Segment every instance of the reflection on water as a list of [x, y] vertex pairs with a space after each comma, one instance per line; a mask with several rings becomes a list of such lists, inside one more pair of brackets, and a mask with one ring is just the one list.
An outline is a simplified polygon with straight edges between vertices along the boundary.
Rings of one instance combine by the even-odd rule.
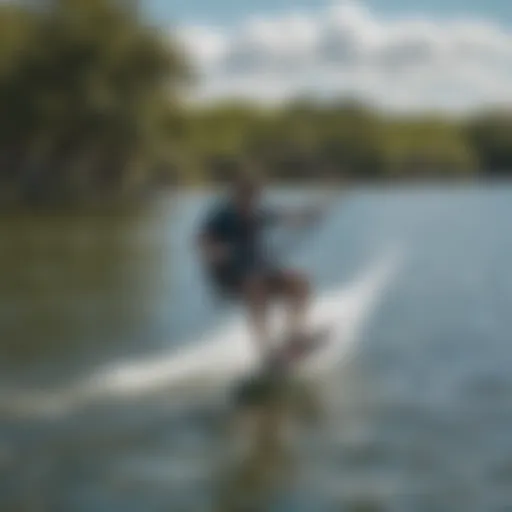
[[2, 284], [1, 300], [2, 326], [1, 360], [12, 364], [21, 363], [26, 364], [33, 360], [52, 359], [64, 353], [75, 353], [93, 345], [97, 346], [136, 338], [139, 326], [150, 320], [150, 306], [158, 292], [163, 266], [161, 244], [146, 233], [148, 222], [128, 214], [107, 216], [53, 215], [1, 218], [2, 243], [0, 257]]
[[[512, 232], [506, 226], [512, 210], [511, 189], [469, 189], [449, 190], [358, 191], [333, 207], [330, 216], [293, 258], [310, 273], [319, 290], [350, 282], [370, 261], [378, 260], [391, 240], [408, 247], [408, 259], [376, 310], [367, 319], [357, 343], [357, 357], [328, 380], [309, 388], [286, 386], [271, 394], [271, 400], [233, 407], [221, 390], [205, 382], [185, 393], [171, 384], [82, 404], [68, 410], [50, 411], [47, 390], [57, 389], [73, 393], [74, 386], [108, 370], [111, 384], [127, 376], [112, 375], [113, 368], [124, 367], [132, 383], [158, 376], [169, 354], [206, 335], [230, 313], [213, 304], [206, 293], [190, 247], [190, 237], [205, 203], [203, 196], [184, 197], [150, 211], [80, 215], [76, 214], [5, 215], [0, 218], [0, 402], [18, 406], [20, 398], [29, 396], [49, 414], [21, 414], [16, 407], [0, 409], [0, 511], [129, 512], [240, 510], [311, 512], [351, 511], [480, 512], [508, 511], [512, 502], [512, 347], [509, 336], [512, 331]], [[229, 346], [221, 357], [230, 358]]]
[[291, 382], [280, 382], [255, 399], [240, 401], [233, 411], [226, 434], [232, 447], [223, 454], [228, 458], [219, 466], [224, 468], [217, 493], [215, 510], [228, 512], [269, 510], [273, 503], [278, 502], [280, 494], [292, 484], [298, 468], [298, 462], [295, 458], [297, 449], [300, 444], [301, 429], [312, 425], [312, 421], [319, 413], [319, 404], [312, 390]]
[[[189, 280], [192, 293], [184, 291], [180, 276], [189, 260], [184, 258], [184, 251], [175, 250], [176, 237], [180, 238], [181, 216], [173, 216], [173, 203], [146, 212], [64, 213], [20, 214], [0, 217], [0, 283], [0, 319], [1, 323], [0, 368], [4, 377], [15, 374], [17, 379], [24, 377], [42, 382], [56, 378], [56, 363], [60, 374], [66, 369], [73, 375], [103, 360], [109, 355], [113, 357], [141, 353], [180, 340], [193, 321], [193, 316], [183, 314], [184, 309], [201, 311], [196, 275]], [[174, 256], [182, 259], [175, 263]]]

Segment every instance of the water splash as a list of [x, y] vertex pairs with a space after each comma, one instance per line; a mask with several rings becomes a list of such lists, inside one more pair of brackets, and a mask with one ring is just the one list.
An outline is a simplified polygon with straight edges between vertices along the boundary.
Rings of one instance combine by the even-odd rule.
[[[8, 391], [0, 393], [0, 411], [23, 416], [54, 416], [68, 413], [77, 408], [99, 400], [112, 399], [131, 399], [178, 387], [225, 385], [257, 368], [261, 357], [252, 343], [244, 321], [241, 317], [234, 317], [214, 333], [206, 333], [193, 347], [178, 351], [174, 350], [149, 359], [119, 362], [96, 371], [86, 379], [57, 390], [20, 392]], [[361, 329], [371, 313], [373, 307], [400, 266], [402, 254], [395, 250], [387, 254], [351, 284], [328, 292], [317, 300], [313, 306], [311, 317], [313, 327], [328, 325], [331, 330], [329, 342], [299, 368], [301, 374], [308, 377], [317, 377], [336, 367], [353, 352]]]

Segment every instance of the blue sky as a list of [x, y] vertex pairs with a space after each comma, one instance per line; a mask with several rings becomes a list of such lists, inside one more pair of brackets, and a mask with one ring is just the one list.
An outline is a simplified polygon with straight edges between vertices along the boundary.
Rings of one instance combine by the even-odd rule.
[[[314, 11], [322, 8], [329, 3], [323, 0], [150, 0], [144, 0], [148, 13], [153, 20], [160, 24], [175, 23], [195, 23], [230, 24], [238, 22], [253, 14], [269, 14], [299, 9]], [[365, 4], [381, 15], [396, 15], [418, 13], [444, 17], [463, 16], [485, 18], [507, 25], [512, 25], [512, 0], [365, 0]]]
[[387, 107], [405, 110], [432, 109], [466, 110], [491, 105], [512, 105], [512, 0], [338, 0], [145, 0], [144, 5], [151, 20], [180, 38], [201, 78], [193, 94], [208, 101], [229, 97], [244, 97], [261, 101], [281, 101], [298, 96], [330, 97], [342, 94], [360, 97]]

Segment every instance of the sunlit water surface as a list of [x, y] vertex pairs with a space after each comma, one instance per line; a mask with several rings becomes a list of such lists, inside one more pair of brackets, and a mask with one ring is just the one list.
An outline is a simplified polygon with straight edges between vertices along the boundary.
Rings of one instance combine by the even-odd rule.
[[[240, 314], [235, 308], [213, 301], [205, 287], [194, 256], [192, 234], [209, 200], [200, 194], [180, 196], [144, 212], [111, 212], [100, 214], [16, 214], [0, 218], [0, 510], [5, 511], [251, 511], [501, 511], [512, 510], [512, 265], [512, 232], [507, 225], [512, 212], [512, 189], [405, 189], [401, 191], [356, 191], [331, 203], [326, 220], [312, 232], [279, 234], [275, 241], [283, 255], [311, 274], [318, 296], [333, 290], [347, 290], [391, 252], [401, 256], [393, 274], [375, 293], [373, 306], [365, 309], [350, 348], [352, 356], [322, 380], [304, 383], [254, 411], [231, 407], [222, 389], [198, 371], [184, 384], [174, 378], [176, 354], [191, 347], [221, 370], [231, 357], [229, 349], [216, 356], [199, 348]], [[317, 200], [320, 194], [276, 194], [286, 200]]]

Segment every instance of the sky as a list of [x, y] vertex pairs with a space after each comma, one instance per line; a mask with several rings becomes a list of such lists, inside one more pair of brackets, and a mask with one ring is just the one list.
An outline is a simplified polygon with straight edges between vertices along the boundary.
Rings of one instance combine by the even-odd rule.
[[273, 103], [299, 96], [326, 98], [345, 95], [362, 99], [386, 108], [405, 111], [432, 110], [466, 111], [490, 105], [512, 105], [512, 0], [334, 0], [180, 0], [145, 0], [144, 4], [151, 19], [181, 41], [198, 71], [199, 81], [193, 92], [195, 98], [207, 101], [235, 97]]
[[[190, 23], [202, 22], [226, 25], [245, 19], [255, 14], [268, 15], [301, 9], [310, 11], [320, 10], [330, 3], [324, 0], [172, 0], [144, 0], [148, 12], [153, 19], [163, 22], [186, 22]], [[403, 15], [409, 13], [422, 13], [442, 17], [464, 15], [493, 19], [499, 22], [512, 25], [512, 6], [510, 0], [368, 0], [364, 3], [377, 13], [384, 15]]]

